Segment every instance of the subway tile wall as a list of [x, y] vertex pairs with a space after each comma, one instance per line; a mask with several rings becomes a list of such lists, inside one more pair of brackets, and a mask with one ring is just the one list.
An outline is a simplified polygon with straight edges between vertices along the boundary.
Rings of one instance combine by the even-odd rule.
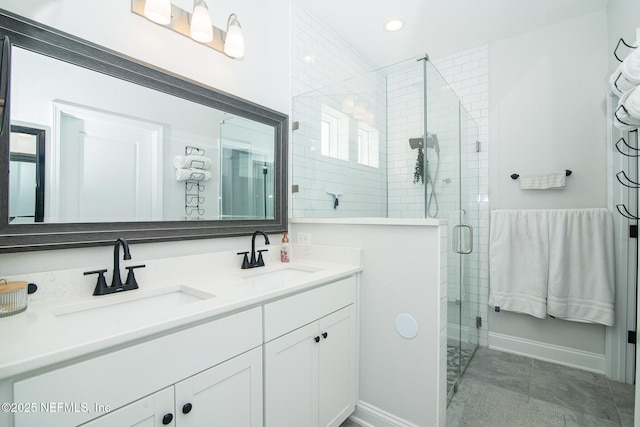
[[[292, 194], [292, 211], [294, 217], [387, 217], [386, 160], [386, 133], [385, 76], [378, 72], [369, 72], [372, 68], [371, 64], [329, 28], [301, 7], [293, 4], [291, 64], [293, 103], [293, 121], [298, 123], [299, 128], [294, 131], [292, 145], [292, 184], [298, 186], [299, 191]], [[339, 137], [349, 145], [347, 159], [340, 159], [321, 154], [321, 112], [323, 108], [329, 108], [336, 112], [346, 124]], [[366, 122], [366, 126], [377, 130], [377, 141], [379, 148], [377, 167], [358, 163], [358, 145], [352, 142], [357, 140], [359, 122]], [[336, 205], [334, 194], [341, 194]]]
[[[462, 319], [461, 332], [463, 340], [475, 333], [476, 310], [484, 320], [479, 339], [481, 345], [487, 345], [488, 256], [488, 96], [488, 46], [482, 46], [434, 60], [426, 65], [428, 132], [437, 135], [440, 153], [431, 148], [424, 149], [428, 162], [427, 173], [433, 178], [427, 185], [413, 182], [418, 151], [410, 148], [409, 139], [424, 136], [424, 62], [414, 60], [376, 72], [368, 60], [301, 6], [292, 3], [291, 67], [294, 121], [300, 123], [292, 138], [292, 184], [298, 185], [299, 191], [293, 194], [293, 216], [298, 217], [423, 217], [429, 207], [427, 215], [449, 219], [449, 235], [453, 225], [461, 221], [479, 224], [474, 230], [474, 253], [463, 258], [462, 270], [470, 285], [458, 287], [459, 256], [449, 256], [448, 297], [450, 304], [462, 304], [463, 313], [473, 313]], [[377, 168], [357, 164], [357, 145], [350, 142], [347, 161], [322, 155], [320, 151], [320, 115], [322, 104], [344, 113], [349, 124], [349, 140], [356, 140], [357, 121], [348, 105], [359, 104], [369, 115], [369, 124], [379, 132], [380, 161]], [[468, 188], [462, 195], [462, 211], [457, 207], [459, 178]], [[333, 196], [328, 192], [340, 192], [339, 205], [334, 209]], [[463, 175], [459, 177], [458, 162], [461, 156]], [[476, 153], [476, 140], [481, 142], [481, 151]], [[459, 136], [463, 138], [463, 146], [456, 146]], [[456, 310], [450, 310], [449, 317], [455, 316]], [[457, 97], [464, 108], [458, 109]]]

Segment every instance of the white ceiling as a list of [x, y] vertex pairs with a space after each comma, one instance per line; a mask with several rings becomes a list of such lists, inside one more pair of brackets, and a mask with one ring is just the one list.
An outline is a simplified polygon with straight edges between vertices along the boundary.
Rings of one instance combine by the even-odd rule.
[[[469, 48], [512, 36], [578, 16], [606, 8], [609, 0], [320, 0], [294, 0], [345, 39], [376, 67], [382, 67], [427, 53], [432, 58], [437, 58]], [[395, 33], [386, 32], [383, 25], [392, 18], [403, 20], [405, 24], [403, 29]]]

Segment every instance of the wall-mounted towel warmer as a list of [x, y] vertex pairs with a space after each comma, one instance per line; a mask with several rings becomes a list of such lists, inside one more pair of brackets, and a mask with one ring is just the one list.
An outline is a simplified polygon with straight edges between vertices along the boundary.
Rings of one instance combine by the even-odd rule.
[[[515, 173], [510, 175], [511, 179], [516, 180], [520, 177], [520, 175]], [[565, 170], [565, 172], [566, 176], [570, 176], [572, 175], [572, 171], [570, 170]]]

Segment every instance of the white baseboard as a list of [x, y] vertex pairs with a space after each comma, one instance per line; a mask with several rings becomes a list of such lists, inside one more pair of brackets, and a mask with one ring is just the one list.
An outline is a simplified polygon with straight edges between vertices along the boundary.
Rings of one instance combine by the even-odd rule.
[[359, 401], [353, 414], [348, 418], [365, 427], [419, 427], [419, 426], [387, 412], [377, 407], [362, 401]]
[[577, 368], [588, 371], [601, 374], [605, 373], [605, 354], [594, 353], [570, 348], [521, 338], [492, 332], [489, 332], [488, 337], [489, 348], [531, 357], [537, 359]]

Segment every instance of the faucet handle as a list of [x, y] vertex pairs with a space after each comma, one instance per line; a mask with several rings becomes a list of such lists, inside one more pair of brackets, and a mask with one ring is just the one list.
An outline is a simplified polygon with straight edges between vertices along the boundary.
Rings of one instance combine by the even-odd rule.
[[249, 252], [247, 251], [245, 252], [238, 252], [237, 255], [244, 255], [242, 264], [241, 268], [243, 269], [247, 269], [250, 268], [249, 265], [248, 254]]
[[261, 249], [263, 250], [258, 250], [258, 259], [256, 265], [257, 266], [265, 266], [262, 253], [268, 251], [268, 249]]
[[133, 266], [129, 266], [125, 268], [128, 270], [128, 273], [125, 285], [127, 288], [127, 290], [138, 289], [138, 285], [134, 274], [134, 269], [139, 268], [143, 268], [146, 266], [144, 265], [137, 265]]
[[108, 293], [108, 286], [104, 274], [108, 269], [103, 269], [101, 270], [90, 271], [82, 273], [85, 275], [98, 274], [98, 278], [93, 294], [95, 296], [103, 295]]

